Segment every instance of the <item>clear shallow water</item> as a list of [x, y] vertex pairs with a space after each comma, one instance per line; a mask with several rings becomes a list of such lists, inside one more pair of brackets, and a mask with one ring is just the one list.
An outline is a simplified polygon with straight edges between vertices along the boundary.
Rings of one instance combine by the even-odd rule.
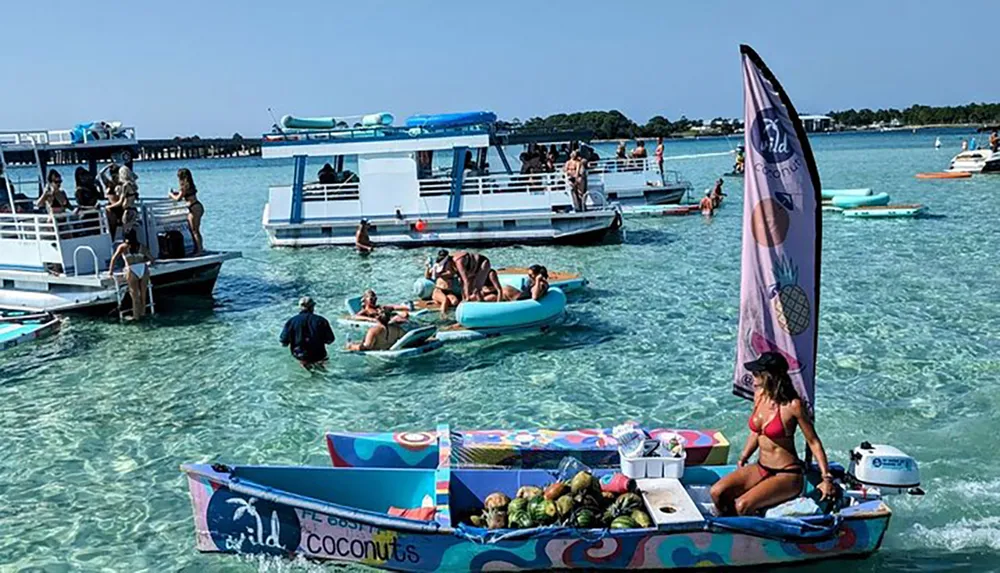
[[[712, 222], [693, 217], [630, 221], [622, 245], [490, 249], [495, 264], [518, 265], [540, 262], [552, 268], [580, 271], [593, 282], [588, 294], [572, 300], [569, 324], [543, 336], [462, 346], [404, 366], [380, 364], [352, 356], [336, 356], [324, 374], [308, 374], [276, 343], [277, 333], [301, 294], [312, 294], [328, 317], [338, 313], [343, 299], [373, 285], [385, 299], [404, 299], [426, 253], [420, 250], [383, 249], [364, 260], [343, 249], [272, 250], [259, 227], [267, 184], [290, 180], [291, 166], [251, 160], [190, 162], [207, 209], [204, 234], [210, 248], [243, 250], [246, 259], [225, 264], [213, 304], [187, 305], [137, 327], [97, 318], [71, 317], [58, 337], [0, 354], [0, 570], [287, 570], [322, 566], [199, 554], [194, 550], [190, 503], [178, 464], [191, 461], [325, 465], [324, 430], [427, 429], [442, 421], [463, 428], [605, 425], [631, 418], [658, 424], [722, 429], [737, 448], [745, 438], [748, 404], [730, 394], [737, 318], [741, 184], [727, 179], [728, 202]], [[1000, 176], [958, 181], [917, 181], [914, 172], [943, 169], [959, 145], [957, 131], [941, 135], [947, 150], [933, 150], [934, 133], [814, 136], [813, 143], [825, 187], [870, 187], [891, 193], [894, 202], [925, 202], [939, 218], [908, 221], [858, 221], [825, 215], [817, 428], [833, 459], [845, 460], [848, 449], [866, 438], [898, 445], [921, 461], [927, 497], [893, 500], [894, 519], [880, 553], [865, 561], [832, 562], [802, 569], [813, 571], [978, 571], [1000, 569], [1000, 464], [993, 452], [1000, 414]], [[726, 156], [673, 162], [701, 190], [732, 162]], [[143, 196], [158, 195], [174, 183], [175, 162], [139, 165]], [[667, 156], [727, 150], [726, 140], [667, 142]]]

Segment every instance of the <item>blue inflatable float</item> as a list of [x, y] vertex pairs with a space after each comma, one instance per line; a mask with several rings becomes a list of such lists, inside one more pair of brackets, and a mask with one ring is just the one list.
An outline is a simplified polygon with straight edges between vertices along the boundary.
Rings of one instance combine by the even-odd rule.
[[866, 196], [834, 196], [832, 200], [832, 204], [837, 207], [845, 209], [850, 208], [866, 206], [881, 206], [888, 205], [891, 197], [886, 193], [882, 192], [874, 195]]
[[557, 287], [550, 287], [549, 292], [539, 301], [531, 299], [507, 302], [461, 302], [456, 310], [456, 320], [462, 326], [469, 329], [519, 329], [553, 322], [565, 312], [566, 297], [562, 290]]
[[496, 123], [497, 117], [495, 113], [486, 111], [467, 112], [438, 114], [422, 114], [414, 115], [406, 119], [404, 127], [411, 128], [444, 129]]

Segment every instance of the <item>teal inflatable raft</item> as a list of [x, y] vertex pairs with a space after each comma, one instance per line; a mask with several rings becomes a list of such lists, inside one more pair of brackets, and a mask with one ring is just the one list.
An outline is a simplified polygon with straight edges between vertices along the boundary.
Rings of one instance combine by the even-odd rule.
[[871, 188], [857, 188], [853, 189], [824, 189], [820, 192], [823, 200], [830, 200], [837, 196], [854, 197], [864, 197], [873, 195]]
[[832, 202], [834, 206], [846, 209], [858, 207], [877, 206], [884, 206], [889, 204], [890, 196], [885, 192], [867, 196], [837, 196], [833, 197]]
[[381, 359], [392, 360], [410, 358], [427, 354], [442, 347], [444, 342], [433, 338], [437, 332], [437, 326], [428, 326], [409, 331], [400, 338], [390, 349], [382, 351], [357, 351], [356, 353]]
[[559, 318], [565, 312], [566, 296], [558, 287], [550, 287], [548, 293], [540, 300], [523, 300], [507, 302], [461, 302], [456, 310], [456, 320], [463, 327], [475, 330], [485, 330], [523, 328], [547, 324]]

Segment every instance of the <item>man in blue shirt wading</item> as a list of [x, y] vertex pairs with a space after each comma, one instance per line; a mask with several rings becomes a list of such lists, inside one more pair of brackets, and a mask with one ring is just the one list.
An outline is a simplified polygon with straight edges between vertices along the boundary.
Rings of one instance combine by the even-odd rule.
[[280, 337], [281, 345], [290, 347], [291, 354], [305, 366], [322, 362], [327, 359], [326, 345], [334, 343], [335, 338], [329, 323], [325, 318], [314, 313], [315, 302], [307, 296], [301, 298], [299, 302], [300, 312], [286, 322]]

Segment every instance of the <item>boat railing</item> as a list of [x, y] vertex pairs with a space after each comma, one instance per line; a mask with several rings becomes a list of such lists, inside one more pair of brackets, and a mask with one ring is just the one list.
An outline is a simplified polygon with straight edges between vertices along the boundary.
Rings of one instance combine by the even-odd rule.
[[29, 146], [33, 144], [55, 146], [62, 146], [94, 143], [96, 141], [135, 141], [135, 128], [128, 126], [119, 128], [112, 132], [108, 132], [108, 137], [92, 138], [90, 130], [82, 130], [82, 142], [74, 140], [74, 129], [57, 130], [0, 131], [0, 145], [21, 146]]
[[100, 265], [96, 253], [92, 247], [88, 245], [78, 245], [73, 252], [73, 262], [74, 276], [79, 276], [79, 271], [80, 267], [78, 259], [78, 254], [82, 251], [89, 253], [92, 258], [93, 270], [95, 276], [98, 276], [100, 271]]
[[108, 233], [106, 214], [100, 209], [83, 209], [78, 213], [58, 213], [54, 214], [38, 213], [0, 213], [0, 238], [22, 241], [47, 241], [66, 240], [91, 235]]
[[307, 184], [303, 189], [303, 201], [323, 201], [356, 200], [359, 198], [360, 188], [360, 183], [356, 177], [351, 180], [343, 183], [333, 184], [318, 184], [320, 183]]
[[[570, 192], [571, 186], [563, 172], [553, 172], [551, 173], [525, 174], [494, 174], [479, 176], [466, 176], [463, 181], [462, 190], [462, 195], [478, 195], [516, 193], [549, 193]], [[444, 195], [451, 194], [452, 178], [437, 178], [419, 180], [420, 192], [421, 197]]]
[[613, 158], [594, 161], [587, 163], [588, 172], [592, 174], [608, 173], [613, 173], [658, 171], [658, 166], [654, 158], [647, 157], [645, 158], [629, 158], [623, 159]]

